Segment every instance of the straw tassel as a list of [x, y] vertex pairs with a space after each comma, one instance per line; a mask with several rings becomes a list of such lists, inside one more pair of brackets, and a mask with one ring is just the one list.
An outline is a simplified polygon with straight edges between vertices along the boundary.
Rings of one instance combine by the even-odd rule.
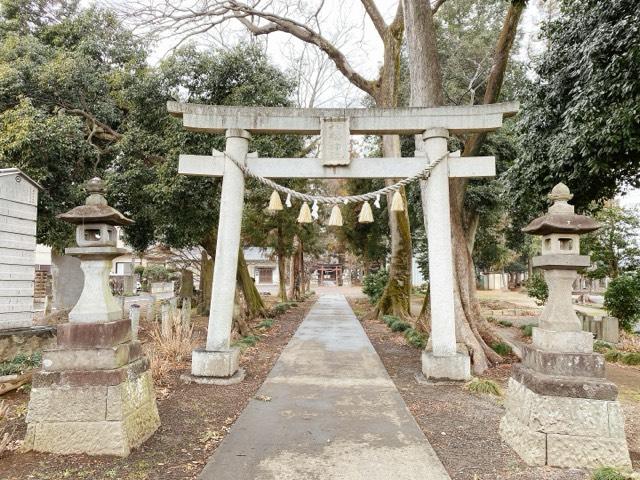
[[393, 194], [391, 208], [390, 210], [396, 212], [400, 212], [404, 211], [404, 205], [401, 193], [397, 191]]
[[287, 195], [285, 203], [286, 207], [289, 208], [292, 206], [291, 198], [291, 194], [289, 193], [287, 193]]
[[368, 202], [365, 201], [363, 205], [358, 218], [358, 222], [363, 224], [372, 223], [374, 222], [373, 218], [372, 211], [371, 207]]
[[297, 221], [299, 223], [312, 223], [311, 213], [308, 205], [305, 201], [301, 207]]
[[271, 195], [268, 210], [273, 212], [283, 210], [283, 207], [280, 196], [276, 190], [274, 190]]
[[342, 226], [343, 224], [342, 214], [338, 205], [334, 205], [331, 212], [330, 218], [328, 224], [330, 226]]

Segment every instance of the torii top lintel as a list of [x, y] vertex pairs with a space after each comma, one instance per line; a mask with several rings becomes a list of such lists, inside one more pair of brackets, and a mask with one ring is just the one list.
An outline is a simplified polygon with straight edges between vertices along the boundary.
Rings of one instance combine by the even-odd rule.
[[452, 106], [429, 108], [418, 107], [406, 108], [308, 108], [224, 106], [171, 102], [167, 104], [168, 112], [183, 119], [183, 126], [189, 130], [213, 133], [222, 133], [228, 129], [243, 129], [252, 133], [287, 133], [313, 135], [321, 133], [321, 123], [323, 119], [341, 118], [348, 119], [350, 134], [417, 134], [431, 128], [444, 128], [453, 133], [466, 133], [492, 131], [501, 127], [504, 118], [517, 114], [519, 106], [516, 102], [469, 106]]

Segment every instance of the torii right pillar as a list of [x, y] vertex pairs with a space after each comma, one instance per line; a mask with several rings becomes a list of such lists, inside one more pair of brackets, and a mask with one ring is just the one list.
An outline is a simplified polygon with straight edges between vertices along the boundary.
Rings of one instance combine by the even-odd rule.
[[554, 187], [548, 198], [554, 202], [547, 214], [532, 221], [523, 232], [542, 236], [542, 255], [533, 258], [534, 266], [543, 269], [549, 289], [548, 299], [540, 318], [538, 327], [534, 327], [532, 345], [523, 345], [522, 363], [514, 365], [505, 403], [506, 413], [501, 422], [500, 431], [502, 438], [530, 465], [576, 468], [596, 468], [600, 466], [632, 467], [624, 431], [624, 420], [615, 385], [605, 378], [605, 362], [603, 356], [593, 352], [593, 335], [584, 331], [572, 305], [572, 285], [576, 277], [576, 269], [590, 266], [589, 256], [579, 254], [579, 235], [599, 229], [599, 225], [591, 218], [574, 213], [574, 207], [567, 202], [573, 197], [568, 188], [560, 183]]
[[[451, 230], [449, 189], [449, 171], [448, 158], [444, 158], [431, 172], [427, 182], [423, 200], [426, 209], [429, 267], [429, 286], [432, 300], [430, 304], [431, 316], [431, 336], [428, 348], [422, 354], [422, 371], [427, 380], [446, 381], [450, 380], [459, 381], [468, 380], [471, 375], [469, 354], [464, 345], [458, 345], [456, 339], [453, 258]], [[424, 131], [422, 153], [427, 155], [432, 162], [447, 154], [449, 133], [445, 128], [433, 128]]]

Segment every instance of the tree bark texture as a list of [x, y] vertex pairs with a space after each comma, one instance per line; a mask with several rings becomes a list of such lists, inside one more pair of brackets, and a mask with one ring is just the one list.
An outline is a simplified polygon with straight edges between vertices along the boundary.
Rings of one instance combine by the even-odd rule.
[[290, 259], [290, 283], [289, 298], [296, 301], [300, 301], [302, 299], [303, 277], [303, 262], [302, 243], [296, 235], [293, 241], [294, 251]]
[[237, 281], [238, 287], [241, 292], [244, 299], [244, 317], [250, 319], [260, 316], [266, 316], [267, 310], [262, 298], [256, 287], [254, 279], [250, 276], [242, 247], [240, 247], [239, 251], [237, 271]]

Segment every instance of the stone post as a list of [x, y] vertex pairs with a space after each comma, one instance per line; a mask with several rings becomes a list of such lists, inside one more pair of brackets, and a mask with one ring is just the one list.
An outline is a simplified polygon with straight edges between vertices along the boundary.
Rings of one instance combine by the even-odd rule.
[[549, 289], [549, 296], [537, 328], [533, 328], [532, 345], [522, 345], [522, 363], [514, 365], [505, 403], [506, 411], [500, 426], [501, 437], [529, 464], [576, 468], [595, 468], [601, 465], [627, 467], [631, 466], [624, 430], [624, 422], [615, 384], [605, 379], [605, 362], [603, 356], [593, 352], [593, 333], [582, 331], [582, 323], [575, 313], [571, 300], [573, 280], [577, 277], [577, 269], [590, 266], [590, 257], [579, 254], [579, 235], [599, 229], [599, 225], [589, 217], [575, 214], [573, 207], [566, 202], [573, 197], [565, 185], [558, 183], [549, 196], [554, 203], [547, 214], [532, 221], [523, 231], [536, 235], [542, 235], [542, 255], [533, 258], [534, 266], [543, 269]]
[[181, 327], [184, 335], [188, 335], [191, 329], [191, 297], [187, 297], [183, 299], [181, 309]]
[[[230, 340], [233, 316], [237, 267], [244, 198], [244, 174], [229, 158], [225, 158], [225, 168], [222, 185], [220, 212], [213, 277], [213, 284], [206, 347], [194, 350], [192, 357], [192, 376], [197, 377], [231, 377], [237, 374], [238, 382], [243, 373], [238, 372], [240, 349], [230, 347]], [[237, 161], [245, 162], [247, 157], [250, 134], [242, 129], [229, 129], [226, 133], [226, 153]]]
[[140, 317], [140, 305], [136, 304], [131, 304], [129, 312], [129, 318], [131, 323], [132, 337], [133, 342], [138, 340], [138, 336]]
[[[422, 353], [422, 371], [427, 379], [440, 380], [465, 380], [470, 378], [470, 359], [466, 350], [458, 351], [456, 340], [453, 259], [450, 214], [448, 159], [443, 159], [432, 171], [427, 181], [427, 186], [423, 200], [426, 210], [428, 243], [429, 247], [429, 270], [431, 298], [435, 300], [430, 302], [431, 314], [431, 350]], [[447, 146], [448, 130], [440, 128], [435, 128], [423, 132], [424, 149], [430, 161], [435, 161], [448, 151]]]
[[171, 338], [173, 330], [172, 327], [172, 319], [170, 302], [167, 300], [162, 300], [160, 304], [161, 316], [161, 334], [163, 338], [167, 339]]
[[108, 282], [108, 275], [112, 259], [123, 254], [124, 250], [116, 247], [115, 225], [129, 225], [133, 222], [108, 205], [103, 195], [103, 182], [96, 178], [89, 181], [87, 189], [91, 194], [85, 204], [57, 217], [76, 226], [76, 241], [79, 247], [67, 248], [66, 253], [80, 258], [85, 281], [80, 298], [69, 314], [70, 322], [57, 327], [57, 347], [43, 351], [42, 370], [34, 374], [27, 418], [27, 431], [25, 446], [37, 451], [64, 454], [114, 455], [125, 456], [151, 436], [160, 425], [148, 360], [143, 356], [140, 343], [133, 338], [130, 320], [121, 318], [120, 307], [111, 294]]

